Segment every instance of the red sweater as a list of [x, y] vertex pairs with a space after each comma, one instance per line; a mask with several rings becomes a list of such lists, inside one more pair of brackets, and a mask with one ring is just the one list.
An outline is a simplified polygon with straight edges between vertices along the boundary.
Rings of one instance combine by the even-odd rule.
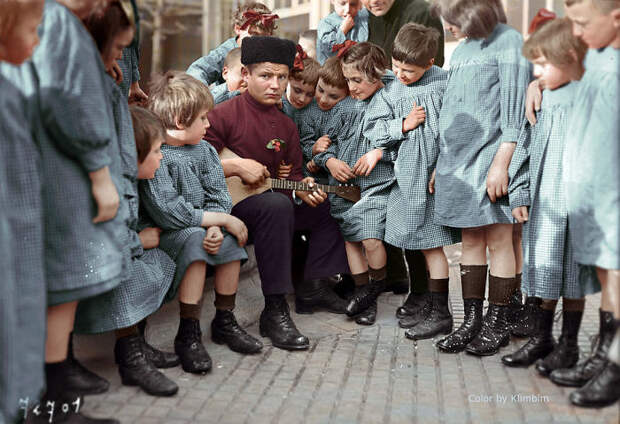
[[[255, 160], [267, 166], [272, 178], [277, 178], [277, 171], [281, 161], [293, 165], [289, 179], [298, 181], [303, 178], [302, 165], [303, 161], [298, 130], [293, 121], [275, 106], [267, 106], [258, 102], [247, 92], [230, 100], [219, 104], [207, 115], [211, 125], [204, 138], [212, 144], [219, 153], [224, 146], [241, 157]], [[280, 152], [266, 147], [270, 140], [280, 139]]]

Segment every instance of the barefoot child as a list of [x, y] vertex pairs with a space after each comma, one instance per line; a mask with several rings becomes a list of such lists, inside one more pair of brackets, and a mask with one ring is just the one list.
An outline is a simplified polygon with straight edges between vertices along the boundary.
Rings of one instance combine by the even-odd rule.
[[217, 343], [226, 343], [232, 350], [244, 353], [258, 353], [262, 348], [262, 343], [245, 332], [238, 324], [233, 314], [241, 261], [248, 258], [243, 247], [247, 240], [247, 229], [243, 222], [229, 214], [232, 204], [226, 185], [221, 165], [215, 149], [202, 139], [209, 124], [207, 114], [213, 107], [213, 100], [206, 86], [187, 74], [170, 71], [154, 80], [150, 92], [149, 108], [162, 119], [166, 128], [166, 140], [162, 147], [163, 161], [154, 179], [140, 181], [140, 197], [148, 215], [162, 230], [160, 247], [175, 260], [177, 267], [173, 288], [167, 296], [172, 299], [179, 288], [180, 316], [179, 330], [175, 339], [175, 351], [179, 356], [185, 372], [204, 373], [211, 369], [211, 360], [202, 342], [200, 326], [202, 296], [208, 264], [215, 268], [215, 300], [216, 314], [211, 326], [213, 340]]

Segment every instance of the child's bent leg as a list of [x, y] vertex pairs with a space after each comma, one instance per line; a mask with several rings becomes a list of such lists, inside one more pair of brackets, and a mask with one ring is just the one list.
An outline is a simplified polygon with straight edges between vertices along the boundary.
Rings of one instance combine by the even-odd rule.
[[216, 313], [211, 325], [211, 336], [213, 341], [219, 344], [226, 344], [232, 350], [240, 353], [249, 354], [260, 352], [263, 346], [261, 342], [247, 333], [237, 322], [233, 312], [239, 280], [240, 260], [218, 265], [215, 272], [215, 303]]
[[[202, 261], [196, 261], [189, 265], [183, 277], [179, 287], [179, 300], [181, 304], [198, 305], [202, 299], [206, 274], [206, 263]], [[195, 313], [192, 317], [199, 319], [199, 313], [196, 317]]]
[[429, 285], [429, 294], [422, 315], [422, 320], [415, 324], [405, 333], [406, 337], [416, 340], [432, 338], [438, 334], [449, 334], [452, 330], [453, 322], [448, 305], [449, 281], [449, 272], [447, 259], [443, 251], [442, 247], [422, 251], [428, 264], [427, 265], [430, 274]]
[[[372, 270], [380, 270], [386, 267], [387, 261], [387, 255], [385, 247], [382, 241], [377, 239], [367, 239], [362, 241], [362, 244], [364, 248], [366, 259], [367, 257], [370, 273], [372, 274]], [[387, 268], [385, 271], [375, 276], [375, 279], [385, 279], [387, 271]], [[374, 278], [373, 274], [370, 278]]]
[[368, 263], [365, 257], [363, 251], [361, 242], [351, 242], [345, 241], [345, 248], [347, 256], [347, 260], [349, 265], [350, 270], [353, 276], [357, 274], [366, 273], [368, 272]]

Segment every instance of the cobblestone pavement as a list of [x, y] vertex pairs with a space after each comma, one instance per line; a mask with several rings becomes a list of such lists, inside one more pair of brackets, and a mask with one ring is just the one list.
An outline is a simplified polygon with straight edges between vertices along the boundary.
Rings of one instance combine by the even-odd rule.
[[[260, 355], [242, 356], [210, 341], [209, 324], [214, 314], [212, 293], [206, 293], [202, 323], [205, 344], [214, 361], [213, 371], [205, 376], [186, 374], [179, 367], [162, 371], [180, 385], [179, 393], [173, 398], [158, 398], [147, 395], [135, 387], [122, 386], [113, 359], [113, 335], [79, 336], [76, 342], [76, 354], [86, 366], [109, 379], [112, 386], [107, 394], [87, 397], [84, 411], [93, 416], [113, 416], [125, 423], [137, 424], [214, 423], [440, 423], [619, 423], [620, 418], [619, 404], [600, 410], [577, 409], [571, 406], [567, 398], [572, 389], [561, 388], [538, 376], [534, 369], [511, 369], [501, 365], [500, 356], [516, 349], [525, 340], [514, 340], [497, 356], [480, 358], [464, 354], [441, 354], [433, 345], [432, 339], [415, 342], [406, 339], [394, 316], [395, 309], [405, 299], [403, 295], [384, 294], [380, 297], [378, 322], [372, 327], [360, 327], [345, 317], [322, 312], [311, 315], [292, 315], [300, 330], [312, 339], [309, 351], [290, 352], [274, 348], [264, 338], [265, 348]], [[258, 318], [263, 305], [257, 272], [251, 271], [243, 274], [236, 309], [238, 320], [258, 337]], [[178, 320], [177, 302], [171, 302], [149, 320], [147, 337], [152, 344], [171, 351]], [[588, 298], [580, 338], [582, 356], [589, 352], [591, 337], [597, 333], [599, 296]], [[455, 329], [462, 321], [463, 310], [458, 272], [458, 247], [449, 250], [451, 262], [451, 304], [455, 317]], [[556, 322], [555, 332], [559, 334], [560, 328]]]

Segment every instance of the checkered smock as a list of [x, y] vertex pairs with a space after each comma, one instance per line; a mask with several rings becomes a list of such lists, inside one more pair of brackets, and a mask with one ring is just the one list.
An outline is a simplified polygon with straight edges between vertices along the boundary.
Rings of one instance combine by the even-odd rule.
[[339, 29], [344, 19], [334, 12], [319, 21], [317, 28], [317, 44], [316, 48], [317, 54], [317, 60], [322, 64], [330, 57], [334, 56], [336, 53], [332, 51], [333, 46], [344, 43], [347, 40], [352, 40], [358, 42], [363, 42], [368, 40], [369, 32], [368, 22], [369, 14], [367, 8], [362, 8], [358, 13], [354, 19], [354, 26], [346, 35]]
[[563, 178], [568, 210], [569, 224], [575, 260], [580, 264], [596, 266], [607, 269], [620, 269], [620, 124], [619, 120], [620, 66], [620, 50], [610, 47], [600, 50], [589, 50], [585, 63], [586, 71], [579, 85], [569, 127], [563, 163]]
[[510, 182], [509, 187], [509, 196], [511, 209], [521, 206], [528, 206], [529, 220], [523, 225], [523, 254], [524, 258], [522, 290], [528, 295], [549, 299], [557, 299], [561, 296], [569, 298], [580, 298], [589, 293], [584, 293], [577, 280], [577, 265], [572, 257], [573, 253], [568, 230], [568, 218], [562, 178], [562, 158], [566, 141], [566, 133], [578, 83], [572, 83], [552, 91], [546, 90], [543, 94], [542, 108], [537, 117], [537, 124], [532, 127], [527, 122], [521, 133], [509, 169]]
[[[434, 210], [434, 196], [428, 192], [428, 184], [439, 153], [439, 113], [447, 78], [447, 72], [433, 65], [418, 82], [407, 86], [396, 80], [388, 84], [374, 96], [369, 106], [364, 119], [364, 134], [375, 147], [399, 150], [394, 166], [394, 171], [397, 182], [393, 186], [388, 200], [385, 241], [394, 246], [412, 250], [428, 249], [453, 244], [461, 241], [459, 232], [451, 228], [433, 224]], [[405, 134], [402, 133], [402, 123], [411, 110], [414, 103], [425, 108], [427, 120], [417, 128]]]
[[140, 181], [140, 199], [145, 211], [157, 226], [163, 230], [160, 240], [160, 247], [178, 264], [172, 290], [168, 294], [167, 299], [173, 297], [187, 268], [193, 261], [201, 260], [212, 266], [235, 261], [248, 259], [244, 249], [238, 246], [237, 239], [224, 231], [225, 239], [217, 255], [207, 254], [202, 245], [206, 231], [201, 225], [203, 211], [230, 213], [233, 205], [226, 184], [223, 170], [217, 152], [210, 144], [203, 140], [197, 145], [174, 146], [162, 145], [163, 160], [153, 179]]
[[327, 133], [327, 124], [331, 116], [337, 113], [340, 109], [337, 105], [329, 111], [323, 111], [319, 108], [314, 98], [309, 105], [302, 109], [297, 111], [296, 116], [294, 120], [298, 127], [299, 132], [304, 164], [304, 176], [312, 176], [318, 183], [329, 184], [328, 171], [322, 170], [316, 173], [311, 173], [306, 166], [307, 162], [313, 159], [312, 150], [313, 145], [319, 138]]
[[500, 145], [506, 142], [516, 142], [524, 116], [524, 101], [530, 78], [530, 65], [521, 54], [522, 38], [518, 32], [505, 24], [499, 24], [486, 40], [469, 39], [462, 42], [452, 54], [447, 87], [444, 96], [439, 120], [440, 140], [440, 151], [436, 168], [435, 223], [460, 228], [478, 227], [496, 223], [513, 223], [507, 195], [491, 203], [486, 191], [486, 181], [489, 168]]
[[230, 51], [238, 47], [235, 36], [223, 42], [220, 46], [210, 51], [208, 55], [200, 58], [193, 62], [189, 67], [186, 72], [190, 75], [201, 81], [208, 86], [214, 83], [219, 83], [223, 82], [222, 75], [223, 65], [226, 57]]
[[[357, 177], [347, 183], [360, 186], [362, 197], [356, 204], [330, 193], [331, 213], [338, 223], [345, 240], [355, 242], [373, 238], [384, 240], [386, 215], [388, 197], [395, 180], [392, 161], [388, 159], [379, 161], [369, 176]], [[348, 97], [337, 104], [338, 110], [332, 109], [333, 113], [325, 128], [332, 141], [328, 150], [315, 156], [314, 159], [317, 165], [327, 169], [326, 164], [327, 160], [334, 157], [343, 161], [352, 169], [358, 159], [373, 148], [368, 140], [363, 134], [363, 118], [368, 109], [372, 97], [363, 101], [356, 101]], [[330, 184], [337, 185], [341, 183], [330, 175], [329, 180]], [[383, 156], [390, 158], [389, 154]]]
[[231, 92], [229, 91], [226, 83], [225, 82], [215, 86], [210, 89], [212, 95], [214, 99], [214, 102], [216, 105], [223, 102], [228, 100], [240, 94], [241, 93], [237, 90]]

